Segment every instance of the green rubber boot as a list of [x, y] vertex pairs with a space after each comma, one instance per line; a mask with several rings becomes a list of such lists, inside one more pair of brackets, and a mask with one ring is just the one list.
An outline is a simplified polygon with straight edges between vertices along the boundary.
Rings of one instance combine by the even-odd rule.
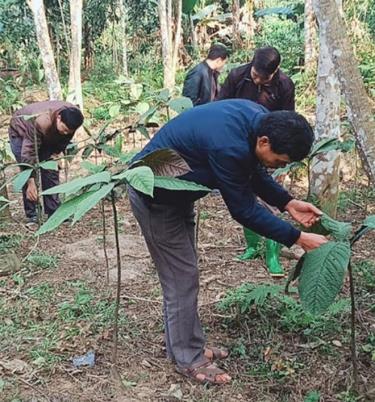
[[279, 258], [282, 245], [279, 243], [275, 241], [268, 239], [266, 241], [266, 264], [269, 272], [271, 276], [278, 277], [282, 277], [284, 276], [284, 272], [283, 268], [280, 263]]
[[244, 234], [247, 246], [247, 247], [244, 253], [238, 256], [237, 259], [242, 260], [242, 261], [252, 259], [257, 257], [260, 255], [261, 247], [261, 236], [251, 230], [244, 227]]

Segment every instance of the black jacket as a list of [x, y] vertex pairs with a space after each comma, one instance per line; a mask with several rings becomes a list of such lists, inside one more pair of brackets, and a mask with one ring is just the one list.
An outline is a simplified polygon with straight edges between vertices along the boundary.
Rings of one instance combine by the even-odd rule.
[[219, 73], [211, 69], [205, 61], [203, 61], [188, 72], [184, 82], [183, 92], [183, 96], [190, 98], [192, 101], [194, 106], [204, 104], [210, 102], [216, 98], [218, 93], [218, 84], [217, 82]]
[[290, 78], [279, 69], [270, 83], [266, 85], [255, 85], [251, 78], [250, 73], [252, 65], [253, 64], [249, 63], [231, 70], [222, 87], [218, 96], [219, 100], [235, 98], [241, 98], [251, 100], [262, 105], [271, 111], [280, 110], [295, 110], [295, 91], [294, 84]]

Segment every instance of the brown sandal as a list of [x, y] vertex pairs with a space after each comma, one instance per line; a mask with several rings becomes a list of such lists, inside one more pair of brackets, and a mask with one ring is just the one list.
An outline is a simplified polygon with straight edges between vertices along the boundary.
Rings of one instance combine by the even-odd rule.
[[[222, 375], [227, 373], [218, 367], [210, 361], [202, 363], [199, 363], [189, 368], [182, 368], [176, 365], [176, 371], [181, 374], [189, 378], [204, 384], [222, 385], [230, 383], [231, 378], [227, 381], [222, 382], [217, 380], [217, 376]], [[203, 375], [205, 379], [199, 379], [197, 375]]]
[[[228, 350], [223, 348], [220, 348], [208, 346], [206, 348], [205, 346], [204, 353], [205, 357], [209, 359], [211, 361], [218, 360], [222, 360], [227, 358], [229, 354]], [[210, 357], [206, 355], [206, 351], [210, 351], [212, 353], [212, 357]]]

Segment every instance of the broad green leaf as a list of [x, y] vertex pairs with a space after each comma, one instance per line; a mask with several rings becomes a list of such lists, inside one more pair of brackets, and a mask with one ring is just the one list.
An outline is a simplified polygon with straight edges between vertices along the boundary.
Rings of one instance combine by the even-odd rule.
[[82, 161], [80, 164], [81, 167], [85, 169], [89, 172], [94, 174], [103, 171], [106, 167], [106, 166], [102, 164], [100, 165], [96, 165], [88, 161]]
[[179, 97], [181, 98], [177, 98], [170, 100], [168, 104], [170, 108], [179, 114], [193, 107], [193, 104], [190, 98], [184, 97]]
[[155, 182], [154, 186], [156, 187], [174, 191], [200, 191], [209, 192], [212, 190], [207, 187], [193, 182], [172, 177], [155, 176]]
[[83, 159], [87, 159], [91, 154], [94, 151], [95, 147], [93, 144], [88, 144], [90, 145], [87, 145], [84, 149], [82, 153], [82, 157]]
[[142, 115], [148, 111], [150, 109], [150, 105], [146, 102], [139, 102], [135, 108], [135, 112], [141, 115]]
[[137, 84], [136, 85], [135, 83], [130, 85], [130, 96], [132, 100], [138, 100], [140, 97], [143, 91], [143, 85], [139, 83]]
[[352, 231], [352, 225], [349, 223], [337, 221], [333, 219], [326, 214], [323, 214], [320, 221], [322, 226], [337, 240], [344, 241], [349, 239], [351, 235]]
[[135, 189], [143, 193], [148, 195], [153, 196], [154, 182], [154, 175], [150, 167], [144, 166], [140, 166], [132, 169], [127, 170], [113, 177], [113, 179], [120, 181], [125, 180], [129, 184]]
[[121, 155], [119, 159], [119, 161], [125, 164], [129, 163], [131, 160], [140, 150], [133, 150]]
[[302, 270], [306, 254], [307, 253], [303, 254], [294, 267], [289, 273], [285, 287], [285, 293], [288, 294], [289, 292], [289, 288], [290, 284], [298, 278]]
[[181, 176], [191, 171], [190, 167], [188, 165], [184, 159], [175, 151], [171, 149], [161, 149], [150, 153], [141, 159], [140, 163], [151, 168], [155, 175], [160, 176], [170, 176], [172, 177]]
[[197, 0], [183, 0], [182, 5], [182, 10], [184, 14], [190, 14], [194, 7], [197, 2]]
[[334, 301], [341, 289], [346, 271], [350, 260], [351, 250], [348, 242], [334, 242], [333, 241], [324, 244], [318, 248], [306, 254], [300, 276], [298, 289], [302, 304], [305, 310], [315, 315], [323, 313]]
[[306, 165], [302, 162], [293, 162], [284, 167], [276, 169], [272, 174], [272, 177], [276, 178], [277, 177], [282, 175], [287, 174], [294, 170], [305, 166]]
[[114, 118], [118, 116], [120, 112], [121, 106], [122, 105], [116, 104], [110, 107], [108, 112], [111, 118]]
[[58, 169], [58, 165], [57, 161], [44, 161], [46, 162], [41, 162], [39, 165], [40, 168], [42, 168], [46, 170], [53, 170], [57, 171]]
[[86, 199], [91, 196], [95, 192], [86, 192], [75, 197], [69, 200], [64, 202], [53, 214], [39, 229], [35, 234], [36, 236], [41, 235], [52, 230], [56, 228], [75, 213], [77, 209], [77, 207], [81, 202], [85, 202]]
[[90, 210], [98, 204], [100, 200], [101, 200], [110, 192], [111, 192], [115, 185], [116, 184], [112, 182], [103, 186], [97, 191], [93, 193], [87, 198], [78, 205], [75, 214], [74, 212], [74, 217], [73, 224], [77, 222], [80, 219]]
[[114, 147], [110, 146], [106, 144], [104, 144], [100, 146], [100, 150], [101, 149], [108, 155], [112, 157], [117, 158], [121, 155], [121, 151], [120, 151]]
[[41, 195], [47, 195], [61, 193], [74, 193], [86, 186], [97, 183], [104, 183], [102, 182], [108, 183], [111, 179], [110, 173], [105, 171], [106, 172], [102, 172], [82, 178], [78, 178], [66, 183], [56, 186], [44, 191]]
[[339, 150], [341, 149], [339, 140], [335, 138], [327, 138], [322, 140], [315, 144], [311, 152], [310, 153], [309, 158], [311, 158], [319, 154], [324, 152], [328, 152], [334, 150]]
[[4, 202], [8, 203], [11, 201], [9, 200], [3, 196], [0, 195], [0, 202]]
[[375, 229], [375, 215], [371, 215], [367, 217], [364, 222], [363, 225], [372, 229]]
[[13, 180], [13, 185], [14, 191], [18, 192], [22, 190], [23, 187], [26, 183], [30, 177], [33, 171], [33, 169], [26, 169], [28, 170], [24, 170], [18, 174], [17, 174]]
[[138, 125], [140, 126], [137, 126], [137, 131], [141, 134], [147, 139], [150, 139], [149, 133], [147, 129], [148, 128], [142, 125]]
[[158, 99], [163, 102], [166, 103], [168, 102], [170, 96], [170, 92], [169, 89], [163, 89], [163, 91], [162, 89], [158, 95]]
[[157, 108], [155, 107], [151, 107], [153, 108], [150, 108], [143, 114], [139, 117], [138, 124], [140, 126], [144, 126], [154, 115], [157, 111]]

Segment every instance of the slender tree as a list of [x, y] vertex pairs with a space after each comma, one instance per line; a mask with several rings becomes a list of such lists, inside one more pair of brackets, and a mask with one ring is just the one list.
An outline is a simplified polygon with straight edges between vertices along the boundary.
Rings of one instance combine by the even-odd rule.
[[71, 29], [71, 43], [70, 66], [68, 93], [67, 100], [80, 106], [81, 110], [83, 109], [83, 102], [81, 80], [81, 58], [82, 36], [82, 0], [70, 0]]
[[36, 31], [37, 40], [41, 55], [49, 96], [50, 100], [58, 100], [62, 99], [62, 94], [60, 82], [56, 67], [48, 29], [43, 0], [27, 0], [27, 3], [33, 13]]
[[159, 15], [163, 62], [164, 72], [164, 87], [173, 90], [175, 83], [175, 77], [178, 60], [178, 51], [181, 39], [181, 29], [182, 7], [182, 0], [177, 0], [173, 2], [170, 0], [160, 0], [158, 4], [158, 11]]
[[317, 35], [316, 22], [315, 16], [313, 8], [313, 0], [305, 0], [304, 19], [304, 30], [305, 44], [304, 48], [305, 58], [304, 66], [306, 72], [314, 71], [316, 67], [317, 61], [317, 52], [316, 39]]
[[[340, 138], [340, 84], [335, 72], [335, 68], [327, 44], [327, 21], [323, 21], [319, 26], [319, 60], [317, 80], [317, 97], [316, 120], [315, 133], [317, 140], [321, 140], [325, 138]], [[336, 216], [337, 203], [339, 192], [339, 175], [340, 155], [338, 151], [329, 151], [331, 152], [322, 153], [315, 157], [311, 164], [310, 179], [311, 177], [310, 187], [311, 195], [316, 197], [322, 210], [331, 216]]]
[[337, 5], [335, 0], [316, 0], [314, 3], [314, 9], [318, 19], [319, 25], [325, 24], [326, 28], [326, 37], [328, 49], [333, 61], [341, 86], [342, 91], [347, 107], [349, 119], [352, 125], [358, 149], [366, 172], [373, 185], [375, 185], [375, 123], [373, 114], [353, 50], [346, 31], [346, 25]]

